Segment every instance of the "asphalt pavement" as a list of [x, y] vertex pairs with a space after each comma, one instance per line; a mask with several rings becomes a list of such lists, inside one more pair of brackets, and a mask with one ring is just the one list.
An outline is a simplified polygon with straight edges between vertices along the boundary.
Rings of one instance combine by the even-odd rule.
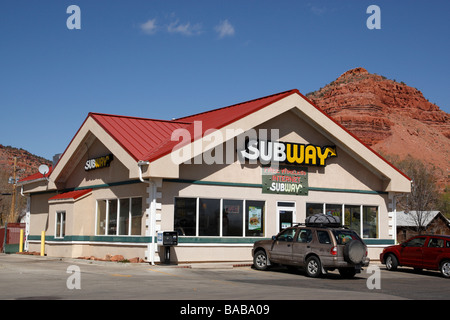
[[151, 265], [147, 263], [136, 264], [11, 254], [11, 255], [0, 254], [0, 300], [124, 300], [175, 301], [179, 304], [205, 302], [244, 301], [252, 303], [271, 303], [309, 301], [346, 301], [365, 300], [369, 301], [428, 300], [450, 300], [450, 281], [441, 277], [438, 272], [428, 271], [417, 273], [408, 268], [395, 272], [390, 272], [377, 263], [371, 263], [372, 270], [368, 269], [364, 270], [353, 279], [342, 279], [337, 271], [329, 273], [323, 277], [316, 279], [306, 277], [303, 271], [295, 271], [284, 268], [274, 268], [268, 271], [259, 271], [252, 268], [250, 261], [210, 263], [195, 263], [175, 265]]

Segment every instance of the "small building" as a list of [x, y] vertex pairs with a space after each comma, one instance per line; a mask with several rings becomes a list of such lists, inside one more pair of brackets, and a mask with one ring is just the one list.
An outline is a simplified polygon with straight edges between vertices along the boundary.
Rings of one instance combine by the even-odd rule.
[[419, 234], [419, 225], [422, 229], [420, 233], [425, 234], [450, 235], [450, 221], [439, 211], [427, 211], [420, 214], [416, 211], [405, 212], [400, 210], [397, 214], [397, 241], [401, 243], [410, 238]]
[[178, 245], [170, 249], [172, 262], [217, 261], [247, 261], [251, 259], [251, 247], [256, 240], [268, 238], [296, 222], [303, 222], [308, 215], [322, 213], [340, 216], [343, 223], [360, 234], [369, 247], [369, 255], [375, 259], [383, 247], [395, 243], [395, 199], [398, 194], [410, 192], [411, 184], [409, 178], [313, 104], [296, 89], [260, 98], [170, 121], [95, 113], [89, 114], [55, 165], [45, 177], [39, 173], [21, 180], [19, 185], [29, 204], [27, 231], [28, 251], [39, 251], [41, 231], [45, 231], [46, 255], [67, 257], [121, 255], [127, 258], [138, 257], [153, 263], [162, 261], [165, 251], [157, 245], [157, 232], [162, 231], [175, 231], [179, 234]]

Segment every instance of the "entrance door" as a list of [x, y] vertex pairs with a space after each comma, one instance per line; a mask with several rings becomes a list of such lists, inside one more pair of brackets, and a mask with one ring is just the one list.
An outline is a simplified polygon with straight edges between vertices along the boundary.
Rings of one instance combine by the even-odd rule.
[[277, 202], [277, 217], [279, 222], [278, 225], [278, 232], [279, 232], [283, 230], [292, 226], [295, 221], [296, 217], [296, 213], [295, 202]]

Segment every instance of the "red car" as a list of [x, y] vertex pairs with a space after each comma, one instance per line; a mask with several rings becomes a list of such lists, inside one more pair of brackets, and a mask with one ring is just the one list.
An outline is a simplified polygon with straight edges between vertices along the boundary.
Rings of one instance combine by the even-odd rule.
[[396, 270], [398, 266], [403, 266], [412, 267], [419, 270], [424, 269], [439, 270], [445, 278], [450, 278], [450, 236], [438, 235], [420, 235], [412, 238], [399, 245], [390, 246], [384, 249], [380, 256], [381, 263], [385, 264], [387, 269], [392, 271]]

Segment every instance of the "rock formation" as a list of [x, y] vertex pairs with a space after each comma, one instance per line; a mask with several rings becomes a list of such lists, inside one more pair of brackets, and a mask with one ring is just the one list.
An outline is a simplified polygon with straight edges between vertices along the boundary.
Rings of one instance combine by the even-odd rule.
[[344, 73], [334, 81], [317, 91], [307, 94], [308, 98], [365, 143], [376, 151], [385, 154], [397, 155], [401, 158], [409, 154], [414, 157], [435, 166], [441, 171], [440, 185], [449, 185], [450, 143], [450, 122], [449, 114], [443, 111], [436, 105], [428, 101], [419, 90], [408, 86], [405, 83], [387, 79], [382, 76], [369, 73], [365, 68], [355, 68]]

